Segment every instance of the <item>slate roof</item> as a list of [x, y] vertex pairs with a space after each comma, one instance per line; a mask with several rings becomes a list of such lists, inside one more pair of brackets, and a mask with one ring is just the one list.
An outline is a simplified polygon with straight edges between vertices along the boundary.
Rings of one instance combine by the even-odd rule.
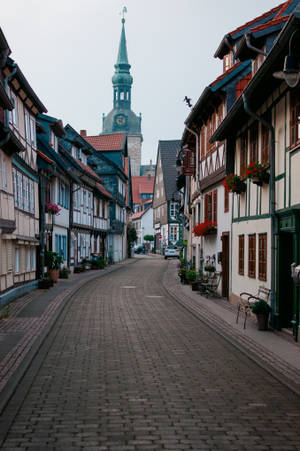
[[132, 192], [133, 202], [134, 204], [138, 204], [143, 203], [144, 198], [143, 200], [140, 196], [144, 193], [145, 194], [153, 193], [154, 183], [154, 177], [142, 176], [133, 176], [132, 179]]
[[177, 154], [180, 149], [181, 140], [160, 140], [158, 146], [158, 150], [160, 153], [162, 168], [166, 199], [168, 201], [172, 200], [173, 194], [177, 192], [176, 181], [177, 175], [176, 162]]
[[114, 133], [112, 134], [108, 134], [92, 136], [87, 136], [83, 137], [95, 150], [100, 151], [120, 151], [124, 148], [125, 134], [126, 133]]

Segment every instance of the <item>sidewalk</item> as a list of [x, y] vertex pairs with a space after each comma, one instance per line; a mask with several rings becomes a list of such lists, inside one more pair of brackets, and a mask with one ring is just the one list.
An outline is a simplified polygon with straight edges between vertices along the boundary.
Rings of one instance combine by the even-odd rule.
[[103, 270], [93, 270], [82, 273], [70, 275], [69, 279], [59, 279], [58, 283], [52, 288], [48, 290], [37, 289], [11, 302], [9, 318], [0, 320], [0, 415], [22, 377], [32, 361], [56, 320], [72, 295], [80, 288], [93, 279], [101, 277], [122, 267], [122, 266], [135, 263], [137, 260], [132, 258], [107, 267]]
[[208, 298], [200, 296], [199, 292], [192, 291], [191, 287], [187, 285], [182, 285], [177, 275], [176, 260], [169, 261], [168, 268], [164, 275], [163, 280], [164, 287], [175, 300], [192, 313], [197, 316], [228, 341], [250, 357], [279, 380], [287, 385], [300, 396], [300, 346], [291, 339], [285, 337], [283, 333], [279, 333], [272, 331], [258, 331], [255, 320], [248, 317], [246, 329], [243, 329], [243, 314], [240, 315], [239, 324], [236, 324], [236, 317], [237, 309], [225, 299], [213, 298]]

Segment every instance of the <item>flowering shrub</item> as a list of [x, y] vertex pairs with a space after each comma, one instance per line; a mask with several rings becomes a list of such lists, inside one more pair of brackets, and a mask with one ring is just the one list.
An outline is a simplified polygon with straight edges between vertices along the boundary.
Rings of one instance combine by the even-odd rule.
[[58, 205], [50, 203], [51, 202], [46, 202], [45, 204], [46, 208], [46, 212], [51, 214], [54, 215], [59, 215], [59, 213], [61, 210], [58, 206]]
[[202, 236], [207, 235], [207, 234], [216, 230], [217, 223], [216, 222], [208, 221], [204, 221], [204, 222], [196, 224], [193, 229], [193, 233], [197, 236]]
[[269, 167], [261, 164], [257, 162], [249, 164], [247, 167], [244, 168], [243, 173], [242, 175], [245, 180], [247, 178], [252, 179], [257, 177], [260, 178], [264, 178], [266, 175]]
[[223, 183], [224, 186], [227, 191], [238, 192], [245, 191], [246, 186], [244, 181], [244, 177], [240, 177], [239, 175], [235, 174], [229, 174], [226, 178]]

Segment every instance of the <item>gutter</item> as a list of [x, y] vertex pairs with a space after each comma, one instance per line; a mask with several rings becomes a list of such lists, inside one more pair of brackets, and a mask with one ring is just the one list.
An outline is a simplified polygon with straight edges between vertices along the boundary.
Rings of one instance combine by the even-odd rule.
[[245, 111], [249, 116], [263, 124], [267, 128], [270, 130], [271, 137], [270, 144], [270, 182], [269, 186], [270, 192], [269, 204], [271, 221], [271, 306], [272, 310], [271, 317], [271, 324], [274, 328], [274, 315], [276, 307], [276, 300], [275, 293], [276, 289], [275, 284], [276, 257], [275, 234], [276, 221], [275, 204], [275, 130], [273, 126], [268, 122], [259, 116], [250, 109], [248, 103], [245, 93], [243, 93], [242, 96]]
[[265, 56], [267, 56], [267, 53], [258, 48], [255, 47], [251, 44], [250, 39], [251, 34], [250, 33], [246, 33], [245, 36], [245, 41], [248, 48], [253, 51], [259, 54], [261, 54]]

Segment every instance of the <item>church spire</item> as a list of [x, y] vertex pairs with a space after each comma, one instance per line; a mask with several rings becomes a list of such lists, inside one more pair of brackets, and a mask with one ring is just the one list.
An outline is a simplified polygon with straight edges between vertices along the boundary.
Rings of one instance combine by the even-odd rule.
[[128, 11], [125, 6], [123, 9], [122, 28], [117, 59], [117, 63], [115, 65], [115, 73], [112, 78], [113, 87], [114, 95], [114, 108], [120, 108], [131, 109], [131, 87], [133, 79], [130, 73], [130, 65], [128, 61], [127, 47], [126, 43], [125, 26], [125, 22], [124, 13]]

